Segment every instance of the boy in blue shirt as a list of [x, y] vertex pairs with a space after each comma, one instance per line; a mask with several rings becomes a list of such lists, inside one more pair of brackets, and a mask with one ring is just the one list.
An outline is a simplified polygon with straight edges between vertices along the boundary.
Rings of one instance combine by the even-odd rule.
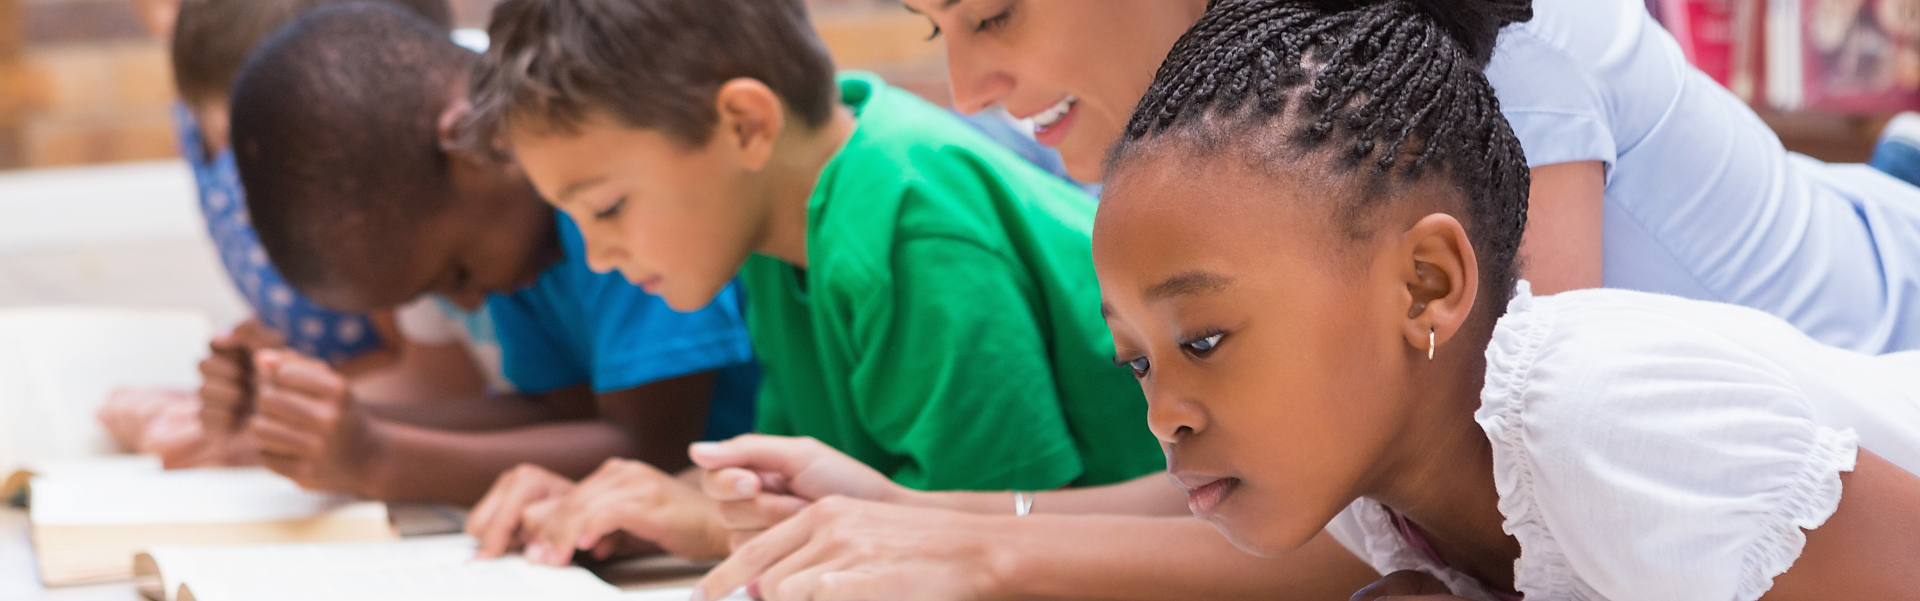
[[[253, 224], [267, 253], [290, 285], [327, 307], [353, 312], [391, 306], [434, 292], [470, 310], [485, 303], [493, 314], [508, 378], [522, 393], [416, 407], [373, 408], [355, 404], [338, 377], [318, 362], [284, 353], [259, 353], [256, 402], [225, 409], [250, 425], [268, 466], [310, 487], [349, 491], [377, 498], [474, 502], [500, 473], [522, 462], [581, 477], [609, 458], [636, 457], [670, 473], [686, 466], [685, 445], [694, 440], [729, 436], [748, 429], [755, 378], [736, 293], [699, 312], [679, 313], [617, 277], [591, 271], [574, 225], [546, 206], [515, 166], [459, 146], [466, 70], [478, 59], [430, 24], [391, 6], [352, 4], [323, 8], [302, 16], [261, 44], [233, 88], [231, 137]], [[369, 12], [394, 18], [358, 19]]]

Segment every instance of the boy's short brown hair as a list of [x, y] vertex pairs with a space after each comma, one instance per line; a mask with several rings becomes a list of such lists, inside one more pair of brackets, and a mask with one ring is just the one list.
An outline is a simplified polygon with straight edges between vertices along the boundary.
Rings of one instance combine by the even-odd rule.
[[[249, 54], [267, 36], [300, 14], [318, 6], [346, 0], [184, 0], [180, 7], [171, 44], [171, 57], [176, 87], [182, 99], [190, 105], [198, 106], [214, 100], [225, 100], [236, 77]], [[405, 7], [445, 29], [451, 28], [451, 10], [447, 0], [380, 0]]]
[[594, 110], [603, 111], [628, 127], [660, 131], [688, 147], [704, 145], [719, 117], [713, 104], [720, 87], [730, 80], [747, 77], [766, 84], [811, 128], [826, 124], [838, 98], [831, 59], [811, 26], [803, 0], [506, 0], [496, 7], [489, 30], [492, 44], [473, 80], [471, 133], [475, 142], [493, 146], [509, 121], [559, 133], [569, 133]]

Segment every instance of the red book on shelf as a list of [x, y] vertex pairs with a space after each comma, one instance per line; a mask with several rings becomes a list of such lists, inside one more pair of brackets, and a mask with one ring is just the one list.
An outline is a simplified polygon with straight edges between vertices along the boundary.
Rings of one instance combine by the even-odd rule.
[[1920, 109], [1920, 0], [1771, 0], [1769, 32], [1769, 98], [1776, 107], [1787, 110], [1804, 109], [1849, 113], [1884, 113]]
[[1649, 0], [1648, 9], [1669, 31], [1681, 48], [1689, 62], [1743, 99], [1752, 102], [1758, 96], [1762, 62], [1761, 28], [1767, 0]]

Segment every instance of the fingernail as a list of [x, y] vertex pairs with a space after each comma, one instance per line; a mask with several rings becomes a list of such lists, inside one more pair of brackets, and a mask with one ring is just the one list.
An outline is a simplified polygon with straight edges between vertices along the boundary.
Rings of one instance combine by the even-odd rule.
[[755, 483], [749, 478], [736, 478], [736, 489], [739, 494], [745, 496], [750, 496], [756, 494]]
[[703, 589], [696, 587], [690, 597], [690, 601], [706, 601], [706, 594]]
[[703, 454], [711, 454], [719, 451], [721, 446], [716, 443], [706, 442], [700, 442], [691, 444], [689, 449], [690, 453]]
[[580, 550], [589, 550], [597, 546], [598, 540], [588, 535], [584, 535], [576, 542], [576, 548]]
[[538, 543], [526, 545], [523, 554], [529, 560], [536, 563], [546, 563], [547, 550], [544, 544]]

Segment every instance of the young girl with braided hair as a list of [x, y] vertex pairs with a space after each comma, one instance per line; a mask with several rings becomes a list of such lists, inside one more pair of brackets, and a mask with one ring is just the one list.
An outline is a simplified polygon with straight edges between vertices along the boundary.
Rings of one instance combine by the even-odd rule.
[[1126, 513], [1157, 505], [1068, 491], [1041, 494], [1030, 517], [1002, 517], [1005, 494], [913, 494], [804, 441], [749, 439], [695, 449], [695, 459], [712, 468], [706, 487], [743, 523], [769, 527], [785, 494], [822, 501], [747, 541], [701, 587], [710, 599], [744, 583], [762, 599], [915, 599], [1224, 597], [1347, 598], [1358, 585], [1347, 561], [1386, 575], [1353, 599], [1446, 594], [1476, 599], [1820, 599], [1847, 591], [1901, 591], [1917, 530], [1905, 517], [1920, 507], [1920, 409], [1916, 354], [1871, 358], [1821, 346], [1777, 319], [1752, 310], [1625, 292], [1590, 292], [1535, 299], [1516, 279], [1530, 183], [1524, 155], [1480, 69], [1493, 44], [1461, 19], [1445, 27], [1412, 3], [1224, 1], [1177, 46], [1115, 153], [1094, 249], [1121, 359], [1136, 370], [1153, 406], [1150, 420], [1192, 509], [1267, 563], [1221, 555], [1174, 520], [1038, 513]]
[[1109, 185], [1096, 227], [1095, 259], [1119, 351], [1148, 392], [1151, 423], [1194, 510], [1245, 549], [1269, 555], [1297, 548], [1325, 529], [1383, 574], [1411, 570], [1376, 586], [1404, 594], [1440, 592], [1478, 599], [1617, 600], [1879, 598], [1911, 595], [1920, 583], [1920, 477], [1920, 352], [1873, 357], [1821, 345], [1778, 318], [1747, 308], [1628, 291], [1594, 290], [1535, 298], [1514, 272], [1527, 211], [1525, 159], [1469, 44], [1433, 43], [1456, 35], [1403, 1], [1338, 12], [1286, 0], [1226, 0], [1177, 45], [1111, 157]]

